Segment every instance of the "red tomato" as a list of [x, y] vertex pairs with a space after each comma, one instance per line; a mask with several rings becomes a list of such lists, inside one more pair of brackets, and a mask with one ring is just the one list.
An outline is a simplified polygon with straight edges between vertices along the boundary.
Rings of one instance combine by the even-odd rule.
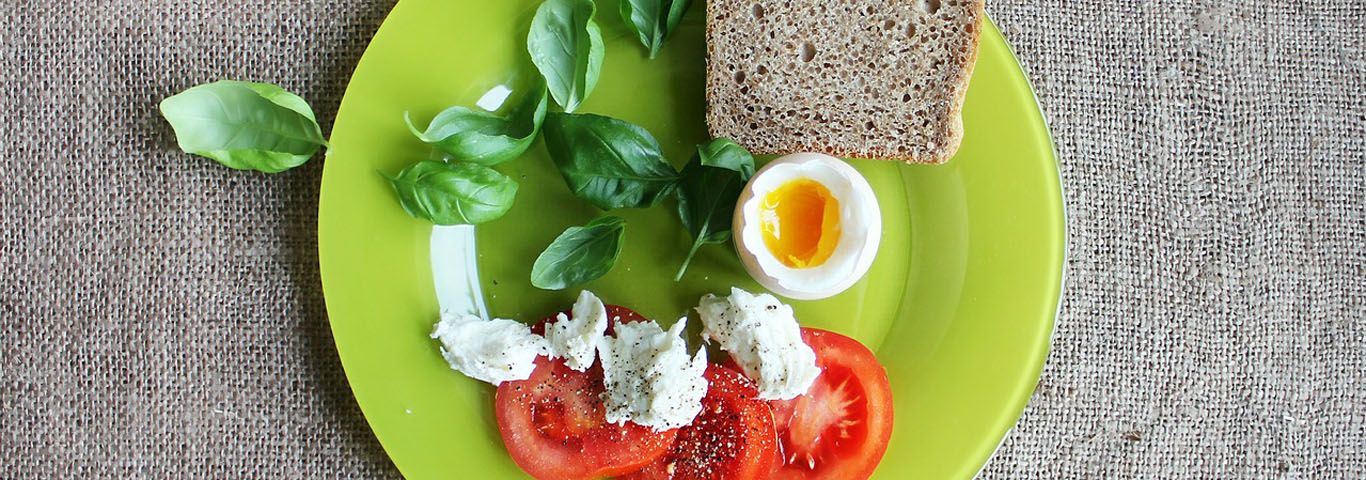
[[866, 479], [872, 474], [886, 450], [891, 433], [893, 420], [893, 406], [889, 382], [885, 371], [872, 352], [856, 340], [836, 333], [812, 328], [802, 328], [803, 340], [812, 347], [822, 372], [806, 394], [790, 400], [768, 402], [772, 407], [781, 445], [782, 467], [771, 477], [777, 479], [833, 479], [841, 480]]
[[701, 412], [691, 425], [680, 428], [672, 448], [668, 453], [638, 472], [625, 476], [621, 480], [746, 480], [767, 478], [777, 465], [776, 433], [770, 408], [762, 401], [757, 399], [757, 391], [752, 382], [739, 373], [729, 368], [714, 364], [708, 366], [704, 374], [709, 383]]
[[[511, 457], [526, 472], [539, 480], [568, 480], [591, 479], [632, 472], [662, 456], [669, 448], [678, 430], [655, 432], [649, 428], [628, 422], [623, 425], [608, 424], [600, 397], [604, 391], [601, 368], [596, 363], [586, 372], [577, 372], [565, 366], [561, 360], [537, 359], [537, 367], [527, 380], [507, 382], [498, 387], [495, 400], [496, 415], [501, 435]], [[640, 319], [639, 314], [621, 307], [609, 306], [609, 319], [620, 317], [624, 322]]]

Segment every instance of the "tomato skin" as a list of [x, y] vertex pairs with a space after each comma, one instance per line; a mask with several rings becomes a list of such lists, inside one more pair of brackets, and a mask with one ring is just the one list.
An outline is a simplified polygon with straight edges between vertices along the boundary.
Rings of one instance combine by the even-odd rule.
[[885, 453], [891, 434], [893, 422], [893, 404], [889, 382], [885, 370], [872, 352], [856, 340], [833, 332], [803, 327], [802, 338], [814, 350], [822, 373], [807, 393], [794, 399], [768, 402], [773, 410], [781, 446], [780, 466], [771, 478], [802, 480], [852, 480], [869, 478]]
[[704, 373], [709, 383], [708, 391], [703, 400], [703, 410], [691, 425], [681, 428], [670, 451], [638, 472], [620, 478], [622, 480], [745, 480], [766, 479], [779, 464], [776, 435], [771, 410], [765, 402], [757, 398], [757, 390], [752, 382], [736, 370], [712, 363]]
[[[630, 422], [620, 425], [607, 423], [600, 396], [604, 390], [601, 369], [596, 363], [585, 372], [577, 372], [564, 365], [563, 361], [537, 358], [537, 366], [528, 380], [505, 382], [498, 387], [495, 397], [495, 414], [501, 435], [510, 456], [527, 473], [538, 480], [587, 480], [630, 473], [653, 461], [668, 451], [678, 430], [659, 432]], [[642, 318], [631, 310], [616, 306], [608, 306], [610, 320], [619, 317], [625, 322]], [[532, 330], [543, 330], [544, 321]]]

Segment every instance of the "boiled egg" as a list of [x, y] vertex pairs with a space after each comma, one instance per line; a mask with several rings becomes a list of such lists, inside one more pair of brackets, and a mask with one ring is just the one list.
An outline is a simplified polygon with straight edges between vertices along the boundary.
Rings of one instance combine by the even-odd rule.
[[743, 189], [736, 206], [733, 229], [736, 249], [748, 273], [766, 288], [782, 296], [802, 300], [820, 299], [835, 295], [849, 288], [867, 272], [875, 257], [882, 230], [880, 208], [870, 185], [858, 171], [840, 159], [817, 153], [798, 153], [775, 159], [757, 172]]

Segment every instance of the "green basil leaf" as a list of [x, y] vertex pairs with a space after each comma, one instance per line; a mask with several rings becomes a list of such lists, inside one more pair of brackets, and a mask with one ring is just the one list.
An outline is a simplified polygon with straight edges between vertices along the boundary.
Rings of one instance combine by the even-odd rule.
[[531, 281], [534, 287], [549, 290], [560, 290], [592, 281], [603, 276], [613, 268], [620, 254], [625, 230], [625, 222], [621, 217], [605, 216], [596, 219], [583, 226], [570, 227], [557, 237], [536, 259], [531, 270]]
[[697, 153], [681, 172], [678, 194], [678, 212], [681, 222], [694, 240], [686, 257], [674, 280], [680, 280], [697, 251], [703, 244], [722, 243], [730, 239], [733, 215], [740, 193], [755, 170], [754, 159], [748, 151], [729, 139], [719, 138], [698, 146]]
[[621, 0], [619, 10], [622, 18], [630, 30], [637, 35], [642, 44], [649, 50], [649, 58], [655, 58], [665, 41], [677, 28], [684, 14], [691, 4], [691, 0]]
[[274, 85], [250, 82], [225, 80], [196, 86], [165, 99], [159, 105], [160, 111], [174, 129], [179, 147], [185, 152], [213, 159], [230, 168], [275, 173], [301, 165], [314, 155], [321, 146], [327, 145], [312, 110], [303, 99]]
[[702, 166], [715, 167], [730, 170], [739, 173], [744, 181], [749, 179], [755, 172], [755, 164], [754, 159], [750, 152], [735, 142], [727, 138], [717, 138], [698, 146], [696, 159]]
[[432, 120], [424, 131], [418, 131], [407, 112], [404, 117], [410, 131], [422, 141], [450, 155], [452, 159], [490, 166], [518, 157], [529, 148], [540, 128], [546, 112], [547, 104], [546, 89], [543, 84], [538, 84], [533, 92], [527, 94], [520, 103], [504, 116], [460, 106], [453, 106], [441, 112]]
[[596, 86], [605, 54], [605, 49], [599, 27], [593, 19], [597, 8], [591, 0], [545, 0], [538, 9], [532, 21], [527, 40], [527, 47], [532, 61], [545, 79], [549, 90], [557, 103], [567, 112], [575, 111]]
[[468, 163], [448, 163], [432, 160], [425, 160], [408, 167], [390, 180], [404, 210], [413, 217], [427, 220], [438, 225], [479, 224], [502, 217], [512, 206], [519, 186], [514, 180], [486, 166]]
[[658, 143], [652, 135], [641, 127], [613, 118], [589, 114], [549, 113], [546, 120], [543, 136], [548, 151], [570, 189], [581, 198], [604, 210], [652, 206], [671, 193], [679, 175], [664, 158]]

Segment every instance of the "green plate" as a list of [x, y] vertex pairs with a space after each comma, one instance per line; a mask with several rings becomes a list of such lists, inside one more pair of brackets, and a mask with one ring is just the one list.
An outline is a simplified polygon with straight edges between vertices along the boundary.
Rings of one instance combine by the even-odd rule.
[[[441, 307], [532, 320], [568, 305], [577, 291], [547, 292], [531, 288], [528, 272], [537, 253], [566, 226], [583, 223], [600, 212], [570, 196], [539, 142], [522, 158], [498, 167], [523, 184], [514, 209], [504, 218], [481, 227], [435, 228], [404, 214], [380, 172], [393, 173], [433, 152], [409, 135], [401, 119], [407, 110], [421, 123], [448, 105], [497, 104], [509, 88], [516, 97], [533, 74], [524, 52], [524, 38], [536, 1], [402, 0], [382, 26], [355, 71], [333, 129], [320, 198], [319, 251], [328, 312], [340, 356], [356, 398], [375, 433], [399, 469], [410, 478], [452, 478], [479, 471], [479, 478], [523, 478], [502, 447], [492, 414], [491, 388], [448, 369], [428, 335]], [[884, 235], [877, 260], [865, 279], [837, 298], [793, 303], [802, 323], [852, 335], [876, 351], [889, 373], [896, 403], [894, 435], [877, 478], [969, 478], [979, 470], [1017, 418], [1034, 388], [1046, 353], [1058, 304], [1064, 249], [1064, 225], [1058, 174], [1049, 135], [1027, 81], [997, 29], [988, 23], [983, 30], [979, 58], [965, 109], [966, 138], [955, 160], [944, 166], [907, 166], [889, 162], [851, 161], [875, 187], [884, 217]], [[642, 125], [657, 136], [670, 160], [681, 166], [704, 136], [702, 1], [698, 3], [659, 57], [651, 62], [621, 22], [614, 0], [600, 0], [598, 19], [609, 47], [600, 82], [581, 110], [614, 116]], [[704, 247], [681, 284], [671, 281], [689, 242], [669, 207], [612, 212], [628, 220], [626, 248], [614, 272], [587, 287], [611, 303], [625, 304], [666, 323], [686, 312], [705, 292], [725, 292], [732, 284], [756, 290], [728, 244]]]

